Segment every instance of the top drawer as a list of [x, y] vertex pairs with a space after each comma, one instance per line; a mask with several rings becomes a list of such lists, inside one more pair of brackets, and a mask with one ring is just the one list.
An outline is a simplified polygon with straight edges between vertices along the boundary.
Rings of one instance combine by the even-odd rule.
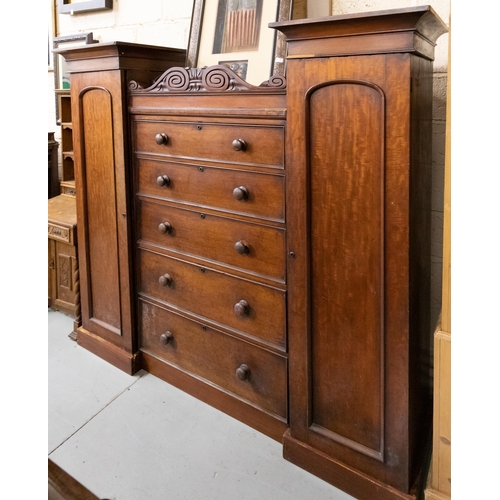
[[283, 168], [284, 162], [284, 128], [280, 126], [272, 126], [229, 124], [220, 124], [188, 122], [162, 121], [135, 121], [136, 152], [194, 159], [213, 160], [237, 164], [260, 165]]

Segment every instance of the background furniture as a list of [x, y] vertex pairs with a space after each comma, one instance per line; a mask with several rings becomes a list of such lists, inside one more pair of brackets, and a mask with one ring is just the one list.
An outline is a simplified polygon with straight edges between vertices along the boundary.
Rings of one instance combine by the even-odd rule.
[[57, 149], [54, 158], [55, 166], [53, 184], [57, 183], [57, 195], [49, 200], [48, 207], [48, 242], [49, 246], [48, 257], [48, 305], [53, 309], [62, 311], [75, 318], [74, 329], [69, 335], [72, 339], [76, 341], [76, 331], [81, 325], [81, 315], [79, 273], [77, 241], [76, 216], [76, 193], [74, 177], [73, 144], [73, 138], [71, 112], [71, 98], [69, 90], [56, 90], [56, 94], [60, 116], [61, 138], [61, 155], [62, 165], [60, 179], [58, 175], [58, 166]]
[[73, 132], [71, 108], [71, 96], [69, 90], [62, 90], [58, 89], [56, 92], [59, 108], [61, 136], [61, 157], [62, 163], [60, 188], [62, 194], [66, 194], [76, 196], [73, 151]]
[[79, 325], [80, 307], [78, 256], [76, 226], [77, 221], [75, 196], [59, 195], [48, 200], [48, 306], [55, 310], [59, 310], [75, 318], [75, 332]]
[[254, 88], [226, 68], [178, 68], [184, 52], [119, 43], [63, 50], [70, 71], [81, 274], [82, 326], [78, 330], [78, 343], [131, 374], [143, 368], [271, 436], [284, 442], [284, 457], [361, 499], [414, 499], [422, 488], [422, 464], [430, 434], [431, 400], [423, 374], [423, 349], [430, 341], [430, 219], [432, 64], [435, 39], [447, 29], [429, 6], [405, 9], [271, 24], [285, 34], [288, 43], [287, 82], [274, 78]]
[[58, 168], [58, 151], [59, 143], [55, 140], [53, 132], [49, 132], [48, 135], [48, 197], [49, 199], [55, 196], [59, 195], [60, 191], [59, 183]]

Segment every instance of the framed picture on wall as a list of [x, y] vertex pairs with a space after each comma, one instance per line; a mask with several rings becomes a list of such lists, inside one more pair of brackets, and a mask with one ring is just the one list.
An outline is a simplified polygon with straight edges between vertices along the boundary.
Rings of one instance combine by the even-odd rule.
[[62, 14], [71, 14], [69, 15], [105, 10], [113, 10], [113, 0], [58, 0], [59, 13]]
[[53, 39], [55, 35], [55, 19], [54, 4], [51, 0], [49, 3], [49, 8], [48, 31], [48, 70], [53, 72], [54, 68], [54, 55], [52, 51], [53, 45]]
[[269, 22], [291, 20], [293, 0], [194, 0], [193, 11], [187, 58], [187, 67], [202, 67], [220, 64], [230, 67], [238, 67], [240, 74], [245, 74], [245, 80], [252, 85], [259, 85], [274, 75], [284, 76], [285, 45], [279, 39], [281, 34], [268, 27]]

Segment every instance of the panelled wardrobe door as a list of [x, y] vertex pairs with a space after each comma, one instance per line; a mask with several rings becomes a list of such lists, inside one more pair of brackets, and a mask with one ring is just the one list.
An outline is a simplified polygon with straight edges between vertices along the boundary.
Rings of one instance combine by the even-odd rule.
[[71, 81], [71, 94], [74, 137], [75, 183], [77, 194], [77, 221], [80, 262], [82, 326], [77, 330], [77, 343], [131, 374], [137, 369], [135, 362], [136, 347], [133, 332], [133, 301], [131, 225], [129, 190], [128, 115], [126, 92], [127, 80], [134, 78], [148, 81], [161, 73], [167, 67], [179, 64], [184, 60], [185, 51], [117, 42], [84, 46], [77, 49], [58, 50], [66, 59]]
[[[429, 7], [361, 16], [340, 16], [321, 20], [273, 24], [287, 35], [288, 49], [287, 135], [286, 140], [287, 185], [288, 315], [290, 410], [290, 427], [284, 438], [284, 457], [361, 499], [411, 498], [423, 446], [430, 428], [429, 399], [420, 372], [422, 344], [430, 333], [429, 309], [430, 279], [430, 142], [433, 42], [446, 29]], [[417, 39], [419, 46], [408, 45]]]

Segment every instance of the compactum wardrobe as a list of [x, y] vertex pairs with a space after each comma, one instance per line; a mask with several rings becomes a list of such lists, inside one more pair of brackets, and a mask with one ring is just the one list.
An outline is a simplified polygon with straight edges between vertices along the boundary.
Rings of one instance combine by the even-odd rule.
[[447, 28], [429, 6], [270, 24], [285, 35], [287, 43], [286, 77], [276, 76], [259, 86], [251, 86], [225, 67], [184, 68], [185, 51], [117, 42], [61, 51], [70, 69], [81, 282], [82, 325], [78, 330], [78, 343], [130, 374], [142, 368], [283, 443], [285, 458], [360, 499], [412, 499], [418, 494], [431, 427], [431, 400], [423, 374], [423, 347], [430, 339], [430, 216], [432, 69], [435, 41]]

